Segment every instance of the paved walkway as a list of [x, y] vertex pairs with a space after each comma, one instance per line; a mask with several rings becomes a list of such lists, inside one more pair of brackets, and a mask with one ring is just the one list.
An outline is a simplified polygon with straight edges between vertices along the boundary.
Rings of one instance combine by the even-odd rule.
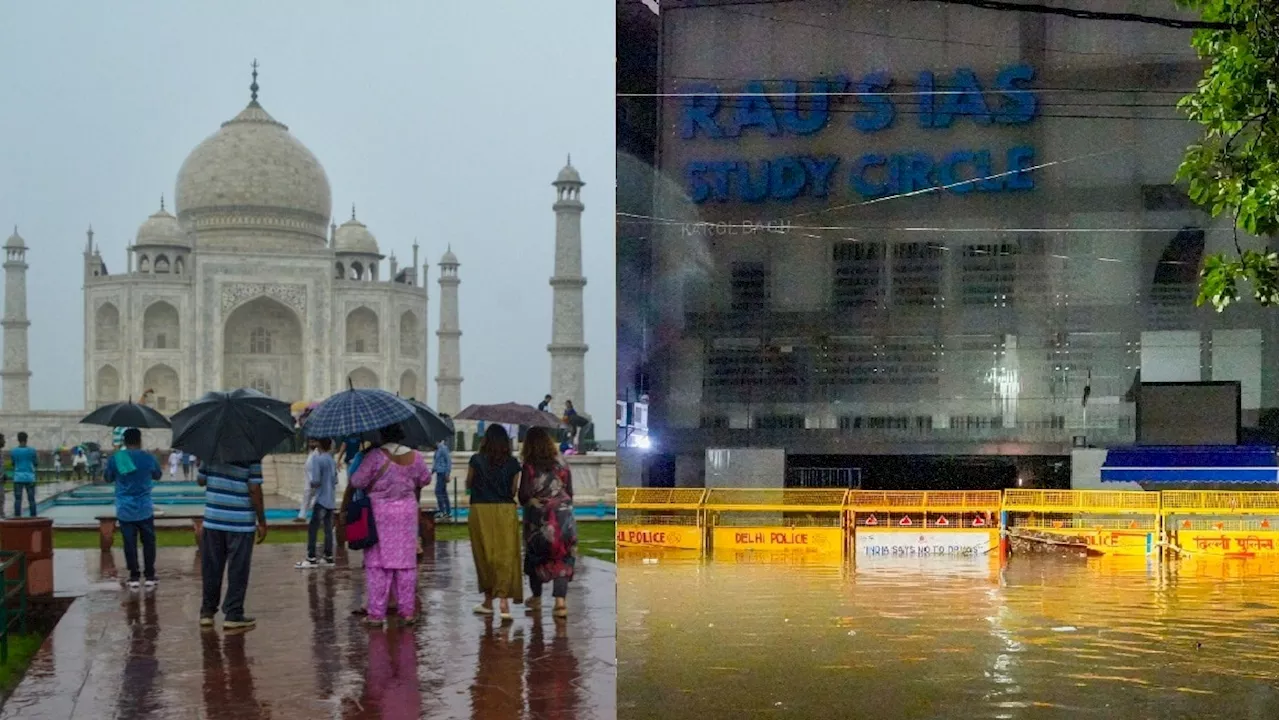
[[258, 628], [240, 633], [199, 628], [200, 587], [198, 561], [193, 548], [162, 548], [158, 557], [160, 587], [151, 594], [120, 590], [116, 577], [124, 571], [121, 552], [58, 551], [55, 557], [57, 590], [82, 592], [35, 659], [25, 679], [0, 710], [0, 720], [135, 718], [357, 718], [594, 719], [615, 717], [615, 566], [584, 557], [569, 595], [573, 615], [566, 621], [551, 618], [549, 607], [534, 618], [515, 605], [515, 623], [505, 626], [470, 613], [478, 598], [468, 542], [444, 542], [423, 563], [419, 580], [420, 624], [412, 629], [366, 630], [350, 612], [362, 605], [363, 581], [358, 552], [329, 570], [295, 570], [301, 546], [268, 545], [256, 547], [246, 610], [258, 619]]

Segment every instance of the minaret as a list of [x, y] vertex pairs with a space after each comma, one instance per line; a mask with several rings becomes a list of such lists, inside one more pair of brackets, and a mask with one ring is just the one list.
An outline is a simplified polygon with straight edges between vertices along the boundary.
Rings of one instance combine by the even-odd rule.
[[26, 246], [15, 225], [13, 234], [6, 243], [4, 315], [0, 325], [3, 329], [4, 357], [0, 378], [3, 382], [3, 410], [12, 413], [28, 412], [29, 408], [29, 386], [31, 374], [28, 362], [28, 329], [30, 324], [27, 317], [26, 286], [26, 273], [28, 266], [25, 260]]
[[553, 290], [552, 341], [547, 347], [551, 363], [550, 392], [553, 396], [556, 410], [562, 408], [565, 400], [571, 400], [578, 412], [585, 412], [585, 357], [588, 347], [584, 342], [583, 295], [586, 280], [582, 275], [581, 215], [584, 208], [579, 196], [584, 183], [567, 158], [567, 163], [553, 184], [557, 191], [557, 199], [553, 207], [556, 214], [555, 257], [554, 276], [549, 279]]
[[460, 339], [461, 335], [459, 318], [458, 289], [460, 282], [458, 275], [459, 262], [449, 247], [440, 262], [440, 324], [437, 332], [438, 346], [437, 405], [435, 409], [439, 412], [452, 416], [461, 411], [461, 387], [463, 379], [460, 373]]

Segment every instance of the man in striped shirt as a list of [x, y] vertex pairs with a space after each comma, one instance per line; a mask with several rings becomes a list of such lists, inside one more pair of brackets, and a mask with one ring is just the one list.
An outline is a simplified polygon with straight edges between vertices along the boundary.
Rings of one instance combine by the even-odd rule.
[[[201, 548], [203, 595], [200, 622], [201, 626], [212, 626], [221, 601], [225, 629], [254, 627], [255, 620], [244, 615], [244, 601], [248, 582], [254, 542], [263, 543], [267, 534], [262, 488], [262, 469], [259, 461], [254, 463], [201, 465], [197, 478], [198, 483], [206, 488], [206, 500]], [[222, 597], [222, 583], [225, 571], [227, 582], [226, 595]]]

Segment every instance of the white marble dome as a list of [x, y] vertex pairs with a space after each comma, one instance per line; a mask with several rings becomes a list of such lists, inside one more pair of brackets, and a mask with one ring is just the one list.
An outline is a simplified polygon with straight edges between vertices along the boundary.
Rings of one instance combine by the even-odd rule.
[[378, 255], [379, 251], [376, 239], [366, 226], [355, 218], [353, 213], [353, 217], [338, 227], [334, 239], [334, 249], [339, 252], [356, 253]]
[[571, 184], [584, 185], [578, 172], [571, 164], [567, 164], [559, 173], [554, 184]]
[[140, 226], [135, 239], [135, 246], [174, 246], [189, 247], [190, 243], [177, 218], [165, 210], [162, 202], [161, 209], [150, 217]]
[[184, 161], [177, 179], [175, 202], [178, 219], [191, 231], [272, 231], [297, 234], [324, 244], [331, 210], [331, 190], [325, 171], [315, 156], [254, 100], [244, 110], [196, 147]]

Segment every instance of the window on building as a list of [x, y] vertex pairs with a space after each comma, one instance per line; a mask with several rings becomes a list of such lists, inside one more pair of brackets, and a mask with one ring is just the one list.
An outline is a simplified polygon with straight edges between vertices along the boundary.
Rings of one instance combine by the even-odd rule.
[[837, 310], [841, 310], [878, 305], [881, 301], [881, 274], [884, 255], [884, 244], [879, 242], [841, 242], [833, 245], [833, 305]]
[[269, 396], [272, 395], [272, 388], [270, 382], [264, 378], [260, 377], [254, 377], [250, 384], [251, 388]]
[[251, 331], [250, 338], [250, 354], [270, 354], [272, 351], [272, 340], [270, 332], [266, 328], [258, 327]]
[[155, 349], [167, 349], [166, 339], [166, 335], [163, 333], [158, 333], [155, 338]]
[[804, 415], [787, 414], [782, 415], [760, 415], [755, 418], [755, 423], [756, 429], [767, 430], [792, 429], [805, 429], [805, 419]]
[[770, 297], [769, 284], [769, 272], [767, 266], [760, 262], [735, 262], [732, 267], [731, 292], [731, 307], [736, 312], [755, 312], [767, 309]]

